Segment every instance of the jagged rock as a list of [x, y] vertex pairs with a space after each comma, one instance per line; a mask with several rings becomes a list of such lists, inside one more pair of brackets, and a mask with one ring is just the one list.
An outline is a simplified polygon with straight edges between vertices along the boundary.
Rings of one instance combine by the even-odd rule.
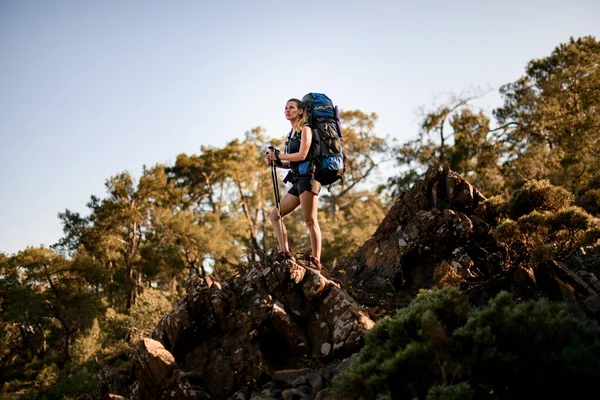
[[283, 399], [284, 400], [312, 400], [312, 396], [304, 391], [300, 389], [287, 389], [282, 392], [281, 395]]
[[415, 294], [419, 289], [432, 287], [434, 283], [434, 272], [441, 262], [445, 261], [454, 267], [457, 274], [466, 279], [479, 274], [474, 266], [488, 270], [499, 267], [493, 257], [489, 256], [490, 252], [484, 252], [480, 249], [494, 242], [489, 231], [482, 220], [474, 214], [478, 206], [486, 198], [456, 173], [446, 168], [436, 167], [429, 170], [422, 181], [416, 183], [397, 200], [372, 237], [358, 250], [356, 254], [338, 265], [337, 271], [344, 271], [339, 276], [346, 282], [351, 282], [369, 292], [388, 293], [390, 289]]
[[175, 399], [198, 399], [186, 378], [180, 372], [174, 358], [171, 353], [166, 350], [160, 342], [149, 338], [144, 338], [138, 342], [134, 350], [133, 357], [136, 380], [138, 384], [134, 391], [134, 395], [130, 398], [147, 400], [172, 398]]
[[333, 399], [333, 395], [330, 388], [326, 388], [317, 393], [314, 399], [315, 400], [328, 400]]
[[365, 333], [374, 326], [373, 320], [392, 315], [396, 309], [407, 304], [418, 291], [439, 284], [452, 284], [464, 290], [475, 305], [482, 304], [501, 290], [509, 290], [523, 298], [544, 296], [553, 299], [568, 299], [579, 304], [590, 315], [600, 316], [600, 248], [583, 249], [568, 260], [548, 262], [536, 268], [525, 265], [513, 265], [506, 249], [494, 240], [494, 229], [499, 217], [497, 211], [484, 203], [485, 197], [461, 176], [446, 168], [435, 167], [428, 170], [423, 180], [416, 183], [397, 200], [372, 237], [351, 257], [336, 266], [332, 279], [313, 269], [291, 261], [251, 266], [239, 276], [222, 282], [197, 277], [189, 281], [186, 296], [176, 303], [171, 313], [163, 318], [152, 333], [152, 339], [145, 339], [136, 346], [132, 370], [107, 370], [101, 376], [99, 390], [102, 395], [113, 393], [132, 399], [183, 398], [244, 400], [253, 399], [332, 399], [331, 384], [334, 377], [346, 369], [358, 355]]
[[316, 393], [320, 391], [324, 388], [324, 380], [322, 375], [318, 373], [308, 373], [306, 376], [306, 380], [312, 388], [312, 393]]
[[99, 377], [98, 392], [106, 395], [107, 396], [112, 395], [114, 396], [119, 395], [125, 397], [127, 396], [127, 386], [132, 383], [129, 369], [122, 368], [106, 367], [99, 372]]
[[[494, 230], [499, 218], [497, 211], [485, 204], [485, 197], [458, 174], [446, 168], [437, 166], [429, 169], [423, 180], [416, 183], [397, 200], [374, 234], [354, 255], [338, 265], [334, 274], [350, 289], [350, 293], [359, 303], [372, 307], [367, 311], [376, 318], [385, 312], [406, 305], [420, 289], [426, 289], [439, 284], [451, 284], [465, 290], [474, 305], [481, 305], [502, 290], [508, 290], [523, 298], [545, 297], [555, 300], [565, 300], [579, 304], [589, 316], [600, 317], [599, 283], [600, 269], [600, 247], [580, 249], [579, 253], [562, 262], [550, 262], [533, 268], [513, 263], [507, 254], [508, 250], [494, 240]], [[391, 291], [396, 294], [389, 297]]]
[[313, 370], [306, 368], [302, 369], [288, 370], [284, 370], [276, 371], [273, 375], [273, 379], [276, 384], [280, 384], [284, 387], [294, 386], [294, 382], [303, 377], [303, 382], [300, 384], [304, 384], [306, 381], [305, 375], [315, 372]]
[[[310, 362], [324, 363], [353, 354], [362, 347], [364, 334], [375, 324], [360, 305], [335, 282], [326, 278], [318, 271], [289, 261], [250, 268], [239, 277], [220, 283], [199, 278], [190, 281], [186, 296], [178, 301], [170, 314], [163, 318], [152, 333], [152, 337], [139, 342], [133, 355], [134, 373], [127, 394], [132, 398], [146, 399], [155, 398], [198, 398], [189, 382], [201, 387], [211, 396], [218, 399], [244, 395], [240, 388], [250, 385], [261, 385], [282, 376], [282, 370], [297, 370], [296, 380], [301, 376], [304, 382], [294, 384], [299, 388], [306, 386], [309, 393], [313, 390], [306, 382], [306, 374], [316, 371], [307, 368]], [[285, 395], [295, 399], [302, 391], [292, 390]], [[292, 382], [286, 382], [282, 390], [290, 389]]]

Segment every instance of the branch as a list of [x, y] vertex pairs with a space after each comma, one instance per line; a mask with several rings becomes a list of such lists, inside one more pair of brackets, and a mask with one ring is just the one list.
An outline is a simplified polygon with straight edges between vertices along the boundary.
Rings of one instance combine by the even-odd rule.
[[377, 167], [378, 166], [374, 162], [370, 157], [366, 157], [371, 164], [371, 166], [367, 169], [365, 173], [360, 176], [360, 177], [347, 187], [340, 192], [336, 197], [338, 198], [343, 196], [349, 191], [353, 188], [359, 183], [366, 179], [366, 177], [370, 174], [373, 169]]
[[502, 130], [508, 127], [508, 126], [515, 125], [519, 125], [519, 123], [517, 122], [512, 121], [494, 129], [488, 130], [487, 134], [488, 133], [492, 133], [497, 131]]

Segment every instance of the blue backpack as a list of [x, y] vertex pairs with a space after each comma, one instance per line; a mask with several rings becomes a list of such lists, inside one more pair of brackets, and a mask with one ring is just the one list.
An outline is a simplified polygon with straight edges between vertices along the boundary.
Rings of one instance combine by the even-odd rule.
[[314, 165], [315, 179], [325, 186], [331, 185], [339, 180], [343, 183], [343, 177], [345, 170], [345, 166], [344, 161], [345, 157], [342, 142], [342, 133], [338, 106], [334, 105], [330, 98], [324, 94], [318, 93], [309, 93], [302, 98], [302, 102], [306, 104], [309, 124], [312, 130], [313, 135], [310, 153], [310, 159]]

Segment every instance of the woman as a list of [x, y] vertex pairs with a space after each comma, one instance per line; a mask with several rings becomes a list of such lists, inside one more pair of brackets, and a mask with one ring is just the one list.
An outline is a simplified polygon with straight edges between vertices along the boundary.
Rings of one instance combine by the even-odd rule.
[[[294, 184], [281, 200], [280, 209], [282, 218], [300, 206], [302, 211], [303, 218], [310, 234], [311, 254], [307, 256], [307, 262], [320, 269], [322, 268], [320, 261], [321, 249], [321, 233], [317, 218], [318, 204], [318, 195], [322, 185], [314, 179], [314, 175], [306, 171], [307, 161], [312, 141], [312, 130], [308, 124], [306, 107], [300, 100], [293, 98], [286, 103], [285, 112], [285, 118], [291, 122], [291, 128], [285, 150], [285, 154], [280, 154], [271, 150], [267, 156], [267, 164], [291, 169], [287, 179]], [[284, 225], [280, 223], [278, 209], [274, 208], [269, 216], [281, 251], [276, 257], [279, 262], [293, 257], [289, 250], [287, 232]]]

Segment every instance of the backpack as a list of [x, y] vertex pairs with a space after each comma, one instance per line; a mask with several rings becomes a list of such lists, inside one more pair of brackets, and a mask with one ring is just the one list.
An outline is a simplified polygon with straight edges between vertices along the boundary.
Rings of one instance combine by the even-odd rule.
[[342, 143], [342, 133], [338, 106], [334, 105], [330, 98], [324, 94], [318, 93], [308, 93], [302, 98], [302, 102], [306, 104], [308, 116], [308, 122], [312, 130], [313, 134], [312, 142], [310, 151], [311, 159], [314, 165], [315, 179], [325, 186], [329, 186], [339, 180], [343, 183], [343, 177], [345, 170], [345, 166], [344, 162], [345, 156]]

